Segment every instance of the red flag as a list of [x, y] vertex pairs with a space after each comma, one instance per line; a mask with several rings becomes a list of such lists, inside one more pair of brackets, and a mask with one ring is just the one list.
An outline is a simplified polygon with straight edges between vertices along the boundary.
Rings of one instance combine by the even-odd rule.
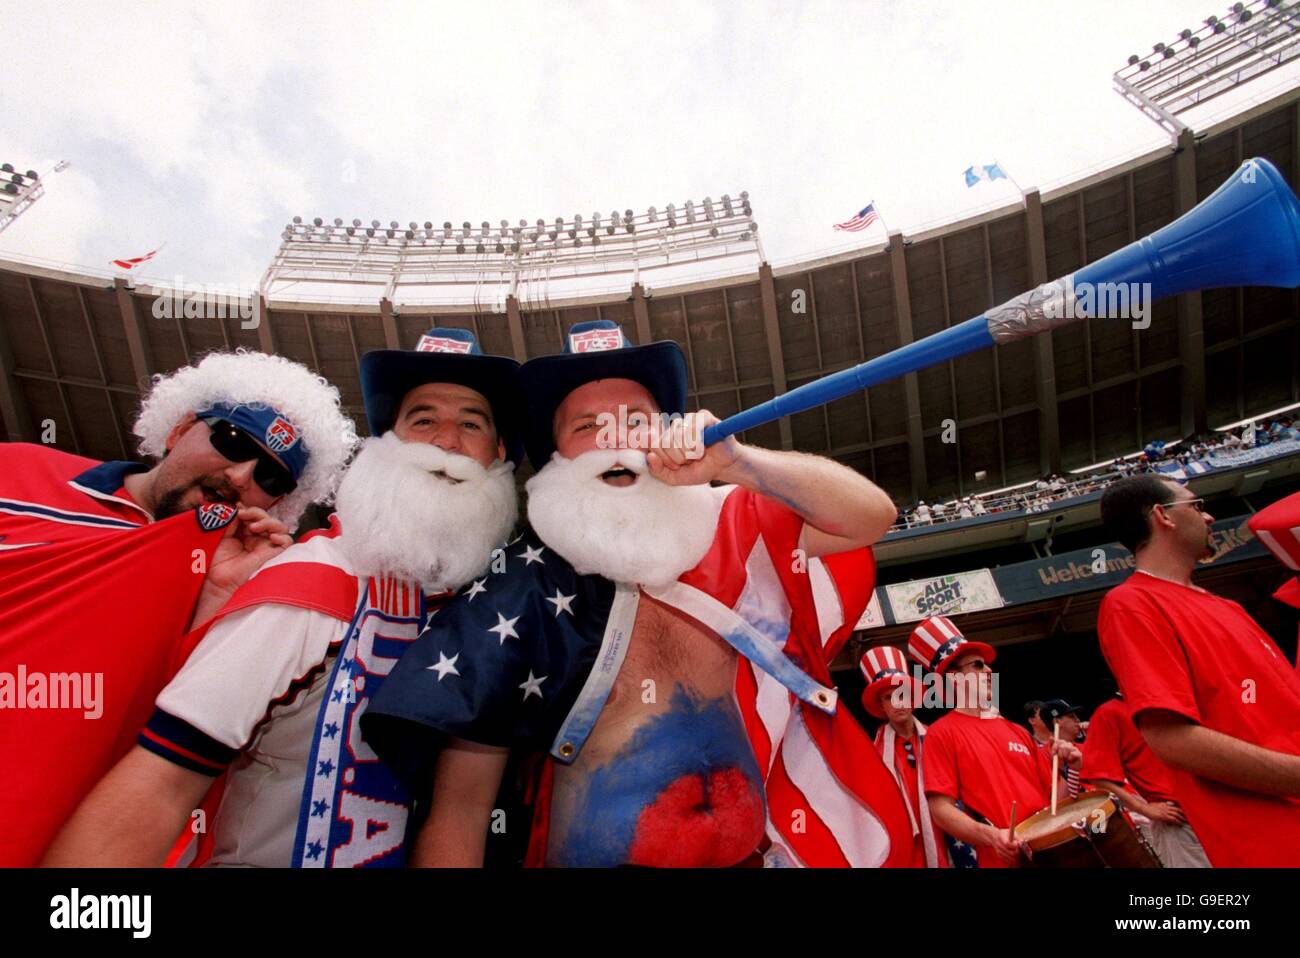
[[125, 259], [115, 259], [110, 263], [119, 269], [130, 270], [143, 263], [152, 259], [162, 247], [160, 247], [142, 256]]

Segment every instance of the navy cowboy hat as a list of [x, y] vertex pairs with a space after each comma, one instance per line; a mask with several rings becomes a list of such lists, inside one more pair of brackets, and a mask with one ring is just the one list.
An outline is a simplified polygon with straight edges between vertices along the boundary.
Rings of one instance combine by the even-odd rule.
[[634, 347], [616, 323], [608, 320], [593, 320], [571, 325], [561, 354], [534, 358], [521, 367], [518, 380], [528, 408], [525, 442], [529, 458], [536, 470], [544, 467], [555, 451], [553, 422], [556, 411], [571, 391], [587, 383], [604, 379], [626, 379], [639, 383], [650, 392], [663, 413], [682, 414], [686, 410], [687, 370], [684, 354], [676, 342], [667, 340]]
[[394, 427], [404, 396], [414, 388], [429, 383], [452, 383], [472, 389], [484, 396], [490, 405], [498, 434], [504, 442], [508, 461], [518, 466], [523, 456], [523, 401], [516, 384], [519, 363], [512, 358], [483, 354], [472, 331], [456, 328], [433, 328], [421, 336], [414, 350], [377, 350], [364, 353], [360, 363], [360, 380], [369, 429], [372, 435], [380, 436]]

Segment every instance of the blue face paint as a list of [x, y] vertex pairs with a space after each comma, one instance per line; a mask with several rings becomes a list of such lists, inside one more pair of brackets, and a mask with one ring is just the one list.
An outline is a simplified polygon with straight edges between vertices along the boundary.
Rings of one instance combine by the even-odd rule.
[[731, 700], [702, 701], [675, 685], [669, 709], [639, 728], [612, 759], [590, 772], [580, 789], [572, 819], [552, 832], [547, 863], [562, 866], [608, 867], [626, 864], [669, 865], [733, 864], [752, 851], [763, 830], [764, 812], [760, 773], [738, 712]]

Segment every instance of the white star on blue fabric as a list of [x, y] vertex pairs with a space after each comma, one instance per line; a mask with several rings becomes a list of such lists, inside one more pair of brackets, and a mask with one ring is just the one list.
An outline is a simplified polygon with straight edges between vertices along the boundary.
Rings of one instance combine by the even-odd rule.
[[555, 605], [555, 616], [557, 617], [563, 611], [573, 615], [572, 604], [577, 594], [565, 596], [557, 586], [557, 591], [554, 597], [547, 597], [546, 601]]
[[485, 584], [486, 578], [473, 581], [470, 588], [465, 594], [467, 601], [471, 601], [478, 594], [486, 592]]
[[524, 559], [526, 566], [536, 562], [540, 564], [544, 564], [541, 558], [544, 548], [539, 546], [535, 548], [526, 547], [523, 553], [519, 554], [517, 557]]
[[460, 676], [459, 671], [455, 668], [455, 664], [459, 656], [459, 652], [449, 660], [441, 650], [439, 650], [439, 662], [426, 668], [428, 670], [437, 672], [439, 683], [448, 674]]
[[498, 624], [486, 630], [498, 634], [499, 638], [499, 645], [503, 644], [506, 638], [519, 638], [519, 634], [515, 631], [514, 626], [519, 620], [520, 617], [515, 617], [507, 620], [502, 613], [498, 612]]
[[530, 695], [535, 694], [540, 698], [543, 698], [540, 688], [541, 683], [549, 677], [545, 676], [539, 677], [534, 677], [534, 673], [530, 669], [528, 679], [518, 687], [524, 690], [523, 698], [525, 702]]

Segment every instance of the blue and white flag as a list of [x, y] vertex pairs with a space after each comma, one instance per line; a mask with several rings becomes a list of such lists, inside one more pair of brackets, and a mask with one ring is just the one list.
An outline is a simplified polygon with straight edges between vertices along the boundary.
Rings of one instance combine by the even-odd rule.
[[991, 182], [997, 179], [1010, 179], [997, 162], [987, 165], [975, 165], [967, 168], [964, 173], [965, 180], [968, 187], [973, 187], [982, 181]]

